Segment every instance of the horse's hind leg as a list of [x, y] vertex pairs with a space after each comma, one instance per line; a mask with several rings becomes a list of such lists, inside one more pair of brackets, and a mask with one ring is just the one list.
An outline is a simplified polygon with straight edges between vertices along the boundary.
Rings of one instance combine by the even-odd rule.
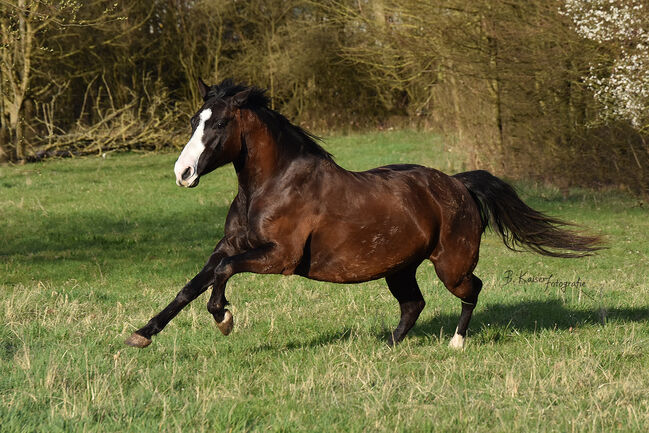
[[473, 311], [477, 303], [479, 293], [482, 287], [482, 282], [479, 278], [472, 274], [469, 279], [468, 277], [463, 284], [466, 288], [461, 287], [456, 290], [463, 292], [463, 297], [458, 296], [462, 303], [462, 309], [459, 321], [454, 335], [449, 344], [450, 347], [457, 348], [462, 348], [464, 347], [468, 326], [472, 316]]
[[386, 277], [387, 284], [391, 292], [399, 303], [401, 312], [400, 322], [389, 338], [388, 345], [393, 346], [400, 342], [414, 325], [425, 305], [425, 302], [418, 286], [415, 276], [417, 266], [413, 266]]
[[472, 273], [478, 261], [478, 244], [464, 244], [455, 244], [453, 248], [444, 249], [441, 254], [431, 256], [438, 276], [449, 291], [459, 298], [462, 304], [462, 310], [457, 328], [453, 337], [450, 342], [450, 346], [456, 348], [464, 347], [467, 330], [482, 287], [482, 281]]

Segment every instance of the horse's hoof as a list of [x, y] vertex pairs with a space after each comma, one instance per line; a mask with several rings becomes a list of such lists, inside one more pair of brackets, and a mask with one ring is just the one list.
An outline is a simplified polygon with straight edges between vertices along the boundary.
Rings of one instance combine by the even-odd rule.
[[450, 341], [448, 346], [454, 349], [463, 349], [465, 345], [465, 339], [466, 338], [461, 335], [456, 333]]
[[224, 313], [224, 317], [222, 321], [220, 322], [216, 321], [216, 323], [218, 327], [222, 334], [226, 336], [230, 334], [233, 328], [233, 316], [231, 312], [225, 308]]
[[129, 338], [125, 340], [125, 344], [134, 347], [142, 348], [147, 347], [150, 343], [151, 345], [152, 340], [141, 335], [136, 333], [133, 333]]

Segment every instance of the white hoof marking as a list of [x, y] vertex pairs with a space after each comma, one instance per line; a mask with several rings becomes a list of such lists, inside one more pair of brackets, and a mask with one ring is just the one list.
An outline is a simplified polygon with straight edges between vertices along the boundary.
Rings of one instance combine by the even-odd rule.
[[450, 341], [449, 343], [449, 347], [456, 349], [463, 349], [465, 345], [465, 337], [462, 336], [456, 333]]

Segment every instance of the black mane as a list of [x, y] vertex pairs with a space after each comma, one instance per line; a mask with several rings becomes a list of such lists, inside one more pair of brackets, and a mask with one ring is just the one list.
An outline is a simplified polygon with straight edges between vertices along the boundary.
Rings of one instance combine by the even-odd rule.
[[237, 84], [230, 78], [227, 78], [219, 84], [211, 86], [208, 92], [205, 96], [206, 101], [213, 98], [225, 99], [231, 97], [240, 92], [250, 89], [251, 91], [246, 103], [246, 107], [249, 108], [260, 107], [267, 108], [271, 100], [265, 94], [266, 90], [252, 86], [248, 86], [241, 83]]
[[258, 116], [269, 128], [277, 140], [282, 134], [282, 131], [288, 130], [294, 133], [300, 140], [302, 150], [331, 161], [333, 160], [333, 156], [317, 143], [323, 139], [305, 130], [299, 126], [293, 124], [284, 116], [280, 113], [269, 108], [270, 98], [265, 94], [267, 90], [252, 86], [248, 86], [240, 83], [236, 84], [232, 79], [227, 78], [219, 84], [211, 86], [208, 92], [205, 96], [206, 101], [213, 98], [226, 99], [231, 97], [242, 91], [251, 90], [244, 107], [253, 110]]

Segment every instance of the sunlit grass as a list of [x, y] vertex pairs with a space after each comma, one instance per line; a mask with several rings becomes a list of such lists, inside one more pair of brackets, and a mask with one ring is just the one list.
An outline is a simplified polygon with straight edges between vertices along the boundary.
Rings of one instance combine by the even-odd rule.
[[[649, 226], [645, 204], [616, 192], [561, 191], [545, 186], [517, 184], [525, 199], [535, 207], [606, 234], [611, 248], [596, 256], [573, 261], [509, 252], [493, 234], [484, 238], [477, 274], [486, 282], [471, 328], [468, 346], [462, 353], [446, 347], [458, 320], [460, 304], [437, 280], [432, 264], [423, 263], [417, 275], [428, 305], [408, 338], [397, 349], [388, 348], [384, 340], [398, 321], [398, 306], [381, 280], [353, 286], [319, 283], [297, 277], [236, 275], [227, 286], [235, 321], [234, 333], [223, 338], [206, 309], [206, 294], [187, 307], [144, 351], [125, 347], [122, 340], [170, 301], [180, 287], [200, 269], [222, 232], [226, 209], [237, 191], [233, 167], [222, 168], [202, 180], [200, 187], [188, 191], [175, 186], [172, 169], [176, 155], [129, 155], [48, 162], [0, 169], [0, 431], [432, 431], [644, 431], [649, 423], [649, 354], [649, 287], [647, 278]], [[417, 162], [447, 171], [460, 171], [461, 163], [435, 135], [407, 131], [331, 138], [326, 145], [340, 164], [354, 171], [394, 162]], [[516, 281], [521, 272], [586, 283], [583, 288], [562, 288]], [[517, 278], [507, 284], [507, 269]]]

